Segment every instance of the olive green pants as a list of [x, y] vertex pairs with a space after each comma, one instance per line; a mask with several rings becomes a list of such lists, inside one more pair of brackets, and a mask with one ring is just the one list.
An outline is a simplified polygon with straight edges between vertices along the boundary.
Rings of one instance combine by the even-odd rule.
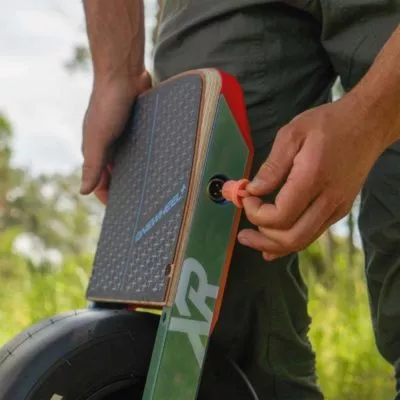
[[[267, 157], [277, 131], [295, 116], [307, 109], [330, 101], [330, 93], [333, 82], [339, 75], [345, 89], [350, 90], [367, 71], [376, 56], [400, 21], [400, 0], [294, 0], [290, 1], [246, 0], [167, 0], [155, 51], [155, 72], [158, 79], [164, 79], [186, 70], [207, 67], [216, 67], [236, 76], [244, 89], [253, 138], [256, 150], [253, 174]], [[258, 252], [236, 245], [220, 318], [212, 339], [232, 356], [247, 375], [254, 386], [260, 399], [273, 399], [314, 400], [323, 398], [316, 381], [315, 357], [307, 337], [310, 321], [307, 311], [307, 289], [300, 275], [297, 254], [266, 263]], [[396, 143], [384, 153], [373, 168], [362, 192], [362, 203], [359, 224], [365, 250], [367, 279], [376, 343], [382, 355], [393, 364], [400, 363], [400, 144]], [[243, 217], [242, 226], [249, 224]], [[400, 383], [400, 364], [397, 374]]]

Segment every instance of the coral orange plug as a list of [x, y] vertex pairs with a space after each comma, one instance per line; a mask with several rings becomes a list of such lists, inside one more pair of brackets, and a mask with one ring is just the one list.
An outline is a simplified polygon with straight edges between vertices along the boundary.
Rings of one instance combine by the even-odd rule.
[[243, 208], [243, 203], [242, 198], [249, 196], [248, 191], [247, 193], [246, 187], [249, 182], [247, 179], [242, 179], [237, 181], [232, 180], [225, 182], [222, 188], [222, 194], [225, 199], [232, 202], [235, 206], [239, 208]]

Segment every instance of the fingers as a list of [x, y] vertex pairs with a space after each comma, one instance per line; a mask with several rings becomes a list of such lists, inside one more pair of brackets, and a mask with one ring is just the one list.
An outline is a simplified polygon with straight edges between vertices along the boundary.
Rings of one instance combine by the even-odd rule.
[[106, 158], [105, 155], [107, 152], [108, 141], [92, 140], [87, 145], [87, 149], [84, 153], [84, 163], [82, 167], [82, 181], [80, 190], [81, 194], [88, 194], [92, 192], [97, 186], [101, 185], [100, 179], [103, 173], [105, 173], [104, 167]]
[[336, 222], [346, 214], [350, 207], [339, 206], [333, 208], [328, 195], [324, 194], [316, 199], [292, 227], [288, 229], [259, 228], [259, 231], [249, 230], [244, 230], [239, 233], [238, 238], [239, 242], [244, 245], [260, 251], [264, 254], [264, 258], [271, 259], [294, 252], [301, 251], [320, 236], [329, 226]]
[[95, 116], [99, 116], [101, 108], [96, 100], [92, 98], [85, 116], [83, 131], [82, 151], [84, 160], [82, 167], [82, 171], [81, 186], [80, 190], [81, 194], [89, 194], [99, 185], [102, 172], [106, 164], [106, 155], [111, 139], [110, 134], [107, 130], [109, 117], [103, 113], [101, 118]]
[[99, 201], [105, 205], [107, 205], [108, 201], [108, 195], [110, 180], [110, 169], [105, 168], [107, 169], [103, 169], [101, 175], [99, 183], [94, 192]]
[[108, 162], [112, 150], [111, 147], [114, 142], [122, 132], [129, 115], [133, 100], [132, 95], [120, 87], [110, 87], [100, 91], [94, 91], [85, 118], [83, 133], [82, 151], [84, 159], [82, 169], [82, 173], [81, 194], [89, 194], [98, 186], [102, 172]]
[[[315, 241], [329, 228], [343, 217], [348, 213], [339, 211], [333, 214], [331, 218], [324, 224], [314, 236], [309, 238], [309, 245]], [[273, 253], [269, 252], [263, 252], [263, 258], [267, 261], [272, 261], [278, 258], [285, 256], [290, 253], [286, 250], [283, 250], [280, 252]], [[307, 246], [304, 246], [296, 250], [291, 251], [291, 253], [305, 249]]]
[[151, 88], [152, 83], [150, 74], [145, 70], [141, 75], [136, 77], [134, 81], [125, 78], [95, 82], [88, 109], [85, 116], [83, 131], [82, 151], [84, 159], [82, 170], [81, 189], [81, 194], [88, 194], [95, 190], [97, 196], [103, 203], [108, 201], [107, 189], [108, 189], [110, 171], [105, 169], [107, 163], [109, 163], [113, 152], [112, 146], [114, 142], [122, 133], [130, 114], [135, 97], [139, 94]]
[[238, 241], [243, 245], [254, 249], [264, 253], [280, 252], [282, 248], [280, 244], [270, 239], [265, 236], [260, 232], [256, 230], [249, 229], [245, 229], [238, 233]]
[[291, 174], [277, 195], [274, 204], [263, 203], [259, 198], [250, 197], [243, 199], [243, 204], [246, 215], [250, 222], [257, 226], [279, 229], [288, 229], [296, 222], [311, 203], [318, 195], [318, 186], [314, 184], [310, 176], [308, 169], [300, 167], [292, 170]]
[[296, 135], [292, 127], [286, 126], [279, 131], [274, 143], [270, 154], [246, 189], [254, 196], [263, 196], [272, 192], [280, 186], [289, 173], [292, 167], [294, 159], [300, 148], [301, 144], [301, 139], [300, 135]]

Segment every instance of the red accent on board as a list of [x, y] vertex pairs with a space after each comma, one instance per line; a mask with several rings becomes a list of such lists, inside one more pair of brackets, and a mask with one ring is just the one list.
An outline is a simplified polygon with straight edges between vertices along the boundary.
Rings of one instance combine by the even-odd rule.
[[252, 142], [250, 125], [247, 117], [247, 113], [245, 100], [243, 92], [241, 87], [237, 79], [233, 76], [225, 72], [218, 70], [218, 71], [222, 78], [222, 88], [221, 93], [225, 98], [246, 143], [251, 153], [255, 153], [254, 152], [253, 142]]

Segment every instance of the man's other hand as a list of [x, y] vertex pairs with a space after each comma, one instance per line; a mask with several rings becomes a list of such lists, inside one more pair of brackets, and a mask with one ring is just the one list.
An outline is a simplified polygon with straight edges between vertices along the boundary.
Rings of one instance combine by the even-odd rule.
[[81, 194], [88, 194], [94, 192], [101, 202], [106, 204], [108, 199], [108, 189], [110, 177], [110, 165], [112, 162], [112, 156], [111, 151], [112, 145], [122, 132], [129, 116], [134, 101], [137, 95], [147, 90], [151, 87], [151, 76], [145, 71], [140, 75], [131, 79], [119, 78], [113, 80], [99, 81], [95, 82], [87, 111], [85, 117], [83, 127], [83, 132], [82, 151], [84, 159], [82, 170]]

